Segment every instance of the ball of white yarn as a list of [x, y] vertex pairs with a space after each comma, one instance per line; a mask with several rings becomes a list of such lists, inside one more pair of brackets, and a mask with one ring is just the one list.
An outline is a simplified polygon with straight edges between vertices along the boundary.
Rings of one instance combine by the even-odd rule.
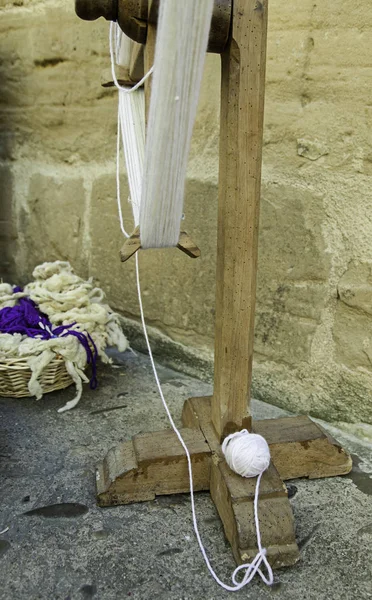
[[265, 439], [261, 436], [257, 434], [249, 433], [246, 429], [230, 435], [226, 437], [222, 445], [222, 451], [229, 466], [233, 471], [244, 477], [255, 477], [267, 469], [270, 463], [270, 452], [269, 447]]

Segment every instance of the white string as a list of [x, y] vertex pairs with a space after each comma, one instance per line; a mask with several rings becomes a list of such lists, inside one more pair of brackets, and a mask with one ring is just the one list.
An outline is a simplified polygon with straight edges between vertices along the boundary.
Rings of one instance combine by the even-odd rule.
[[135, 226], [139, 225], [139, 218], [143, 172], [143, 168], [145, 149], [145, 102], [143, 89], [138, 89], [135, 93], [129, 94], [119, 91], [119, 119], [125, 159], [127, 167], [129, 187]]
[[117, 135], [116, 163], [116, 195], [120, 226], [122, 232], [125, 237], [129, 238], [130, 236], [125, 229], [120, 198], [121, 197], [120, 184], [120, 107], [118, 102], [118, 112]]
[[144, 76], [141, 80], [131, 87], [127, 87], [121, 86], [118, 82], [115, 71], [115, 57], [114, 42], [113, 37], [116, 39], [115, 27], [118, 23], [111, 21], [110, 24], [109, 37], [109, 41], [111, 64], [111, 71], [114, 83], [117, 88], [127, 94], [130, 94], [142, 87], [147, 78], [153, 73], [154, 67], [153, 65], [148, 72]]
[[[111, 64], [111, 70], [114, 83], [119, 92], [118, 113], [117, 148], [116, 171], [117, 199], [120, 227], [125, 237], [130, 237], [124, 226], [122, 210], [120, 200], [120, 137], [122, 141], [127, 169], [130, 195], [135, 226], [139, 225], [139, 217], [145, 148], [145, 108], [144, 91], [140, 88], [153, 71], [153, 66], [138, 83], [132, 87], [121, 86], [118, 82], [115, 71], [115, 55], [119, 53], [117, 32], [119, 28], [117, 24], [111, 21], [109, 36]], [[126, 37], [122, 32], [121, 39]], [[116, 51], [113, 49], [116, 43]]]
[[[144, 313], [140, 282], [138, 252], [135, 256], [136, 274], [136, 281], [141, 321], [147, 348], [154, 376], [161, 400], [171, 426], [175, 434], [182, 446], [187, 459], [190, 491], [191, 506], [193, 526], [199, 547], [207, 567], [214, 580], [226, 591], [239, 591], [252, 580], [257, 572], [266, 585], [273, 584], [273, 573], [266, 557], [266, 549], [262, 547], [258, 513], [258, 507], [259, 489], [262, 475], [262, 471], [257, 478], [254, 500], [254, 512], [257, 540], [258, 553], [252, 562], [238, 566], [231, 575], [233, 585], [225, 584], [216, 574], [209, 560], [201, 538], [198, 526], [195, 506], [193, 480], [192, 465], [189, 451], [173, 419], [164, 396], [154, 359], [149, 339]], [[117, 200], [119, 217], [121, 229], [125, 237], [129, 237], [124, 226], [120, 197], [120, 163], [119, 159], [120, 149], [120, 134], [125, 126], [122, 121], [121, 128], [118, 123], [118, 131], [116, 166]], [[114, 82], [119, 91], [124, 90], [126, 94], [135, 91], [134, 88], [123, 88], [118, 84], [115, 74], [114, 56], [112, 40], [113, 24], [110, 24], [110, 46], [111, 62]], [[237, 581], [237, 576], [242, 570], [244, 573], [241, 583]], [[264, 574], [260, 568], [263, 563], [266, 568], [268, 576]], [[118, 121], [124, 117], [118, 108]], [[145, 75], [142, 81], [149, 76], [150, 72]]]

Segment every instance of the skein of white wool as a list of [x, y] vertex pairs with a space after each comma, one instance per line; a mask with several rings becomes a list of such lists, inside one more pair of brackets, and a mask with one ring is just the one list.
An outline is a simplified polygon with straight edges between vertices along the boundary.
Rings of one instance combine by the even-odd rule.
[[264, 472], [268, 467], [270, 463], [270, 452], [269, 447], [266, 441], [261, 435], [250, 433], [245, 428], [244, 430], [234, 433], [226, 437], [222, 445], [222, 451], [230, 468], [235, 472], [240, 475], [248, 478], [257, 476]]

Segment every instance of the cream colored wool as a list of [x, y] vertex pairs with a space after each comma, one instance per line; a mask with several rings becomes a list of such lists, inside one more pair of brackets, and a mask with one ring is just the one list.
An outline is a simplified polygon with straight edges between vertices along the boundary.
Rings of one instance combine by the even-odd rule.
[[187, 163], [202, 78], [213, 6], [213, 0], [190, 0], [186, 1], [162, 0], [160, 5], [150, 106], [140, 209], [140, 232], [142, 248], [176, 246], [179, 240], [180, 225], [182, 216]]
[[0, 286], [0, 309], [6, 307], [12, 307], [16, 304], [18, 299], [26, 295], [22, 292], [13, 293], [13, 287], [9, 284], [3, 282]]
[[43, 391], [38, 379], [45, 368], [54, 359], [56, 355], [60, 355], [64, 359], [66, 368], [76, 386], [76, 396], [57, 412], [64, 412], [76, 406], [80, 399], [82, 394], [82, 382], [88, 383], [90, 379], [84, 374], [84, 369], [86, 365], [86, 355], [85, 350], [75, 336], [67, 336], [63, 338], [53, 338], [49, 340], [37, 340], [33, 338], [25, 338], [21, 343], [19, 347], [18, 353], [20, 357], [24, 356], [27, 357], [27, 362], [32, 372], [32, 375], [28, 385], [30, 393], [39, 399], [43, 396]]
[[[76, 275], [68, 262], [57, 261], [52, 263], [44, 263], [35, 268], [33, 275], [35, 280], [24, 287], [24, 292], [12, 293], [12, 287], [8, 284], [0, 284], [0, 308], [7, 306], [14, 306], [18, 298], [29, 296], [48, 317], [54, 327], [74, 324], [73, 329], [90, 335], [96, 345], [99, 356], [105, 362], [111, 362], [104, 350], [109, 346], [115, 346], [122, 352], [130, 346], [120, 327], [119, 316], [103, 303], [104, 293], [100, 288], [93, 285], [92, 279], [84, 280]], [[84, 372], [87, 360], [85, 349], [75, 336], [58, 337], [47, 340], [32, 338], [18, 334], [0, 334], [0, 358], [27, 357], [27, 362], [32, 372], [29, 387], [30, 394], [39, 399], [43, 396], [43, 391], [38, 380], [44, 368], [58, 355], [64, 359], [66, 367], [76, 386], [76, 396], [58, 411], [63, 412], [77, 405], [82, 393], [82, 382], [89, 382]]]
[[101, 289], [93, 285], [92, 279], [85, 280], [75, 275], [69, 263], [56, 261], [56, 263], [45, 263], [37, 267], [33, 273], [34, 281], [26, 286], [24, 292], [37, 304], [39, 308], [49, 319], [54, 326], [65, 325], [75, 323], [74, 329], [89, 333], [96, 344], [100, 357], [106, 363], [109, 359], [103, 350], [108, 346], [115, 346], [121, 351], [125, 351], [128, 347], [128, 342], [121, 329], [118, 315], [112, 311], [108, 305], [102, 303], [105, 294]]
[[13, 293], [13, 289], [11, 285], [6, 283], [1, 283], [0, 286], [0, 297], [4, 295], [9, 295]]
[[7, 334], [0, 334], [0, 358], [13, 358], [18, 356], [18, 349], [22, 340], [26, 337], [19, 334], [11, 334], [5, 333]]
[[69, 273], [73, 273], [73, 269], [68, 261], [55, 261], [53, 262], [46, 262], [39, 265], [35, 268], [32, 274], [35, 280], [46, 279], [50, 278], [53, 274]]

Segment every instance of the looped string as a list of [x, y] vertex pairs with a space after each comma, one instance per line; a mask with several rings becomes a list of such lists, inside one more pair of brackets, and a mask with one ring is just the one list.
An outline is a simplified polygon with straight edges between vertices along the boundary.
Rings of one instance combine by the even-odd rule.
[[155, 66], [153, 65], [140, 81], [139, 81], [134, 85], [130, 87], [121, 86], [118, 81], [116, 76], [115, 67], [115, 53], [114, 46], [115, 26], [117, 26], [117, 23], [111, 20], [110, 25], [109, 43], [110, 47], [111, 67], [111, 71], [114, 83], [117, 89], [127, 94], [132, 93], [139, 89], [153, 72]]
[[[256, 484], [254, 502], [254, 514], [256, 531], [258, 552], [257, 552], [256, 556], [251, 563], [246, 563], [237, 567], [232, 575], [232, 582], [241, 589], [252, 580], [256, 573], [258, 573], [262, 580], [267, 585], [272, 585], [274, 580], [273, 571], [266, 557], [267, 553], [267, 549], [262, 547], [261, 537], [258, 513], [258, 504], [260, 483], [263, 473], [262, 471], [258, 476]], [[240, 572], [245, 570], [245, 572], [242, 580], [239, 585], [236, 577]], [[260, 568], [263, 563], [266, 568], [268, 576], [267, 578]]]

